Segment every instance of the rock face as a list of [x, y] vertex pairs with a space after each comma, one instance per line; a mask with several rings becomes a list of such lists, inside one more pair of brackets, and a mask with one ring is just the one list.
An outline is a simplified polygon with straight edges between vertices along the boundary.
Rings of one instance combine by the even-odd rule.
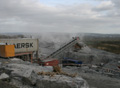
[[[5, 78], [9, 78], [9, 80], [8, 84], [10, 85], [14, 85], [15, 87], [22, 88], [89, 88], [87, 82], [83, 79], [81, 77], [77, 77], [73, 78], [68, 76], [62, 75], [56, 75], [52, 77], [45, 75], [38, 75], [38, 72], [43, 72], [41, 71], [48, 72], [52, 72], [53, 70], [53, 68], [51, 67], [45, 67], [39, 66], [36, 64], [31, 64], [29, 63], [28, 65], [28, 62], [22, 61], [18, 59], [14, 59], [12, 60], [8, 60], [6, 64], [2, 64], [4, 65], [0, 67], [3, 68], [4, 68], [4, 72], [7, 72], [8, 69], [10, 71], [8, 75], [8, 73], [1, 73], [0, 77], [1, 79]], [[10, 86], [7, 88], [11, 88]]]

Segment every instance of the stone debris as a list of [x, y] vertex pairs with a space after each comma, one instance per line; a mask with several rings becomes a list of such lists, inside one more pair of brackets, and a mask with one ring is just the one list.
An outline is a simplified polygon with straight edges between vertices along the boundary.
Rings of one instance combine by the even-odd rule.
[[77, 77], [73, 78], [65, 76], [57, 75], [53, 77], [52, 78], [48, 76], [43, 76], [45, 77], [39, 76], [40, 77], [37, 81], [37, 84], [35, 84], [39, 87], [37, 88], [89, 88], [87, 82], [80, 77]]
[[3, 73], [0, 75], [0, 79], [8, 79], [9, 77], [10, 76], [5, 73]]
[[[21, 60], [22, 59], [15, 58], [7, 60], [1, 60], [0, 63], [0, 79], [4, 79], [9, 78], [8, 82], [9, 86], [9, 88], [11, 88], [10, 84], [11, 85], [14, 85], [15, 87], [22, 88], [89, 88], [88, 83], [80, 76], [82, 73], [82, 77], [86, 78], [86, 80], [90, 83], [93, 81], [93, 84], [95, 84], [93, 80], [92, 80], [91, 81], [92, 77], [98, 80], [102, 77], [105, 76], [105, 77], [109, 76], [110, 78], [115, 77], [118, 79], [120, 78], [120, 73], [118, 72], [119, 73], [112, 72], [114, 73], [108, 73], [108, 71], [111, 72], [109, 69], [120, 70], [116, 67], [119, 66], [120, 66], [120, 55], [113, 54], [105, 51], [96, 49], [90, 48], [87, 46], [82, 42], [80, 42], [79, 45], [81, 45], [81, 49], [77, 51], [72, 51], [72, 49], [68, 49], [68, 52], [67, 50], [58, 56], [58, 58], [68, 57], [69, 58], [82, 61], [83, 62], [83, 66], [79, 67], [66, 67], [61, 70], [61, 68], [57, 67], [53, 67], [49, 66], [45, 67], [40, 66], [37, 64], [31, 64], [30, 62]], [[54, 45], [54, 41], [53, 43], [44, 44], [44, 43], [40, 45], [44, 45], [46, 47], [43, 47], [45, 51], [48, 51], [48, 47], [50, 52], [56, 48], [52, 45]], [[99, 86], [95, 87], [90, 87], [91, 88], [104, 88], [104, 87], [100, 87]], [[119, 87], [111, 87], [113, 88], [120, 88], [120, 86], [118, 85]], [[99, 79], [97, 78], [99, 74]], [[105, 87], [106, 88], [111, 88], [109, 87]], [[107, 69], [103, 69], [106, 68], [108, 68]], [[95, 77], [92, 76], [96, 75], [95, 76]], [[108, 81], [111, 82], [111, 80]], [[120, 82], [118, 81], [117, 81], [118, 83]], [[103, 80], [104, 82], [104, 77]], [[100, 86], [99, 82], [98, 83]], [[45, 54], [47, 54], [46, 52]], [[91, 82], [89, 82], [90, 80]]]
[[79, 53], [91, 53], [91, 49], [87, 46], [85, 46], [80, 49], [82, 50], [79, 50]]
[[52, 77], [56, 75], [63, 75], [71, 77], [76, 77], [77, 75], [77, 73], [73, 74], [70, 74], [62, 71], [60, 66], [53, 66], [53, 72], [44, 72], [44, 71], [36, 73], [39, 75], [45, 76], [46, 75]]
[[76, 77], [77, 75], [77, 73], [73, 74], [71, 74], [64, 72], [59, 72], [61, 73], [57, 72], [45, 72], [41, 71], [43, 72], [38, 72], [38, 75], [46, 76], [45, 75], [52, 77], [56, 75], [63, 75], [71, 77]]
[[[5, 78], [9, 78], [10, 79], [6, 81], [9, 85], [9, 87], [7, 88], [12, 88], [13, 84], [15, 87], [22, 88], [89, 88], [89, 87], [86, 81], [80, 77], [76, 76], [75, 75], [74, 77], [72, 73], [71, 75], [64, 72], [62, 72], [59, 70], [58, 70], [55, 72], [53, 72], [53, 67], [49, 66], [46, 67], [40, 66], [36, 64], [25, 64], [28, 63], [28, 62], [20, 60], [16, 58], [12, 59], [14, 60], [10, 59], [12, 60], [7, 60], [8, 63], [6, 64], [4, 64], [1, 62], [3, 64], [1, 67], [2, 70], [3, 68], [3, 71], [1, 70], [0, 74], [1, 73], [0, 77], [1, 79]], [[57, 73], [60, 72], [62, 73]], [[10, 74], [5, 74], [8, 73]]]
[[108, 73], [106, 74], [101, 73], [89, 68], [88, 66], [84, 66], [82, 67], [64, 67], [62, 70], [72, 74], [72, 73], [77, 72], [78, 74], [78, 76], [80, 76], [85, 79], [88, 83], [90, 88], [120, 88], [120, 79], [117, 77], [118, 78], [110, 77], [114, 75], [109, 73], [108, 75]]

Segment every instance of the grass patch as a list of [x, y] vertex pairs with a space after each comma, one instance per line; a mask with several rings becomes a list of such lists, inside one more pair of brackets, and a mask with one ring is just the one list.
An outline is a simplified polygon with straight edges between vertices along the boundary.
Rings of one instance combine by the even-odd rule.
[[85, 41], [86, 44], [91, 47], [103, 50], [114, 53], [119, 54], [120, 54], [120, 41], [119, 40], [117, 41], [112, 40], [114, 41], [109, 40], [111, 41], [106, 40], [98, 41], [100, 40], [96, 41]]

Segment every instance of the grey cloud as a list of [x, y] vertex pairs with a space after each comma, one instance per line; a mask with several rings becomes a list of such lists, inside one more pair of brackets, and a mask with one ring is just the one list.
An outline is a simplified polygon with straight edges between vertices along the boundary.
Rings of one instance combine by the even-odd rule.
[[95, 6], [97, 7], [92, 9], [98, 11], [103, 11], [112, 10], [114, 7], [114, 3], [111, 1], [103, 1], [97, 6]]
[[[109, 5], [107, 5], [107, 7], [101, 5], [98, 11], [98, 8], [89, 4], [80, 4], [65, 6], [61, 5], [54, 7], [47, 6], [40, 3], [36, 0], [0, 0], [0, 31], [7, 32], [7, 31], [12, 32], [42, 32], [40, 31], [47, 32], [88, 32], [92, 32], [109, 33], [109, 30], [111, 30], [110, 32], [117, 30], [117, 34], [119, 32], [120, 34], [120, 31], [118, 31], [119, 26], [115, 26], [113, 25], [118, 25], [119, 22], [120, 24], [119, 18], [118, 20], [115, 16], [112, 18], [110, 18], [110, 13], [112, 13], [112, 10], [110, 10], [107, 14], [106, 12], [106, 16], [103, 16], [104, 13], [100, 11], [99, 10], [106, 9], [104, 10], [111, 9], [116, 9], [118, 7], [109, 7]], [[112, 2], [115, 4], [116, 6], [116, 2]], [[111, 28], [113, 27], [114, 29]]]
[[[114, 19], [118, 19], [120, 16], [120, 9], [119, 11], [120, 7], [120, 0], [109, 0], [105, 2], [106, 4], [107, 5], [103, 4], [98, 5], [100, 6], [95, 6], [97, 7], [92, 9], [98, 12], [103, 11], [103, 13], [105, 13], [104, 17], [105, 16], [107, 17], [105, 18], [112, 17]], [[108, 1], [108, 5], [107, 3]], [[103, 2], [104, 2], [104, 1], [103, 0]]]
[[120, 6], [120, 0], [111, 0], [115, 5], [115, 7], [119, 8]]

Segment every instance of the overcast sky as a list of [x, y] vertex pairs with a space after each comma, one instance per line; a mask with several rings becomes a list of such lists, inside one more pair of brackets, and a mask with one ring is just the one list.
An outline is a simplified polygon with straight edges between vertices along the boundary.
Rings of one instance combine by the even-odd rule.
[[43, 32], [56, 32], [61, 33], [59, 32], [76, 33], [115, 33], [120, 34], [120, 0], [0, 0], [0, 33], [17, 32], [32, 32], [36, 33]]

